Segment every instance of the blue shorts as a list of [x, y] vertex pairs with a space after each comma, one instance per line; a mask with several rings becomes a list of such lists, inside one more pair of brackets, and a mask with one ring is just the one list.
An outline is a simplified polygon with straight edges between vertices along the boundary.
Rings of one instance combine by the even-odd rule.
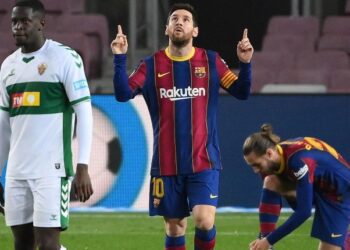
[[183, 218], [189, 216], [192, 209], [195, 205], [210, 205], [216, 207], [218, 203], [219, 181], [219, 170], [213, 170], [209, 169], [201, 172], [187, 175], [171, 176], [157, 176], [159, 177], [152, 176], [150, 184], [149, 207], [149, 212], [150, 216], [159, 215], [171, 218]]
[[330, 244], [336, 245], [342, 247], [344, 244], [346, 238], [350, 215], [350, 201], [349, 197], [343, 197], [344, 199], [340, 202], [330, 200], [326, 198], [321, 194], [317, 192], [314, 192], [314, 196], [315, 212], [313, 224], [311, 234], [311, 236], [319, 239]]

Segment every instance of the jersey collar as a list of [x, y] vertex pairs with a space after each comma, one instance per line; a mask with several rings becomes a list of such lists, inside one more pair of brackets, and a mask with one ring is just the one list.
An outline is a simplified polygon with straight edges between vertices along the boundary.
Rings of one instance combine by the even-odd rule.
[[193, 46], [191, 51], [188, 55], [184, 56], [174, 56], [170, 54], [170, 51], [168, 46], [165, 50], [165, 53], [171, 60], [176, 61], [184, 61], [188, 60], [192, 58], [195, 52], [195, 48]]
[[285, 163], [283, 155], [283, 150], [281, 146], [280, 145], [276, 145], [276, 148], [278, 152], [281, 157], [280, 158], [281, 160], [279, 169], [273, 173], [278, 175], [280, 174], [284, 171], [285, 167]]

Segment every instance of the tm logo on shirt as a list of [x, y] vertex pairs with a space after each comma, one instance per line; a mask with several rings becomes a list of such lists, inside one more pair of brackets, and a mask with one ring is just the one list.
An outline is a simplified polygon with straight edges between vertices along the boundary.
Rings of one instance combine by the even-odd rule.
[[15, 93], [11, 95], [12, 104], [12, 108], [18, 108], [22, 106], [40, 106], [40, 92], [24, 92], [22, 93]]
[[204, 96], [206, 95], [206, 91], [205, 88], [191, 88], [190, 86], [186, 88], [178, 88], [174, 87], [171, 89], [160, 88], [159, 90], [160, 92], [160, 98], [167, 98], [171, 100], [171, 101], [175, 101], [184, 99], [188, 99], [197, 97]]

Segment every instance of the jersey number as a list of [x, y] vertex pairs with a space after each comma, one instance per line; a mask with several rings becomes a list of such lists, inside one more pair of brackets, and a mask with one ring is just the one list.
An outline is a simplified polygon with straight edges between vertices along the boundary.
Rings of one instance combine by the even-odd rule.
[[152, 179], [153, 189], [152, 194], [154, 197], [161, 198], [164, 196], [164, 183], [162, 179], [160, 178], [153, 177]]

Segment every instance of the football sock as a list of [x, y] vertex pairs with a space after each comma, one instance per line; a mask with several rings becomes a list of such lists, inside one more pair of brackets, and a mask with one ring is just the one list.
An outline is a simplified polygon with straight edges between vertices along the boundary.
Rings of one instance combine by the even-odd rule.
[[281, 195], [276, 192], [272, 191], [269, 190], [264, 188], [262, 191], [260, 203], [259, 208], [260, 233], [260, 237], [264, 237], [266, 236], [271, 232], [275, 230], [276, 226], [280, 213], [282, 205], [282, 202]]
[[166, 235], [165, 244], [165, 250], [186, 250], [185, 245], [185, 236], [173, 237]]
[[67, 248], [66, 248], [62, 245], [61, 244], [60, 250], [67, 250]]
[[195, 230], [195, 250], [210, 250], [214, 249], [215, 245], [216, 230], [215, 225], [211, 230], [207, 231], [205, 230], [201, 230], [197, 228]]

